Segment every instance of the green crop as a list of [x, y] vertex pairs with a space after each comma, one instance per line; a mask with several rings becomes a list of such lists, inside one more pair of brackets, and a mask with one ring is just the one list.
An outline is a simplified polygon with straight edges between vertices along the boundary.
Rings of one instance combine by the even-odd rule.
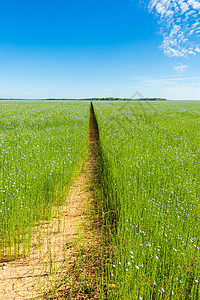
[[108, 299], [199, 299], [200, 271], [200, 154], [200, 102], [191, 102], [143, 103], [126, 102], [94, 102], [94, 108], [99, 128], [100, 140], [100, 150], [102, 162], [102, 169], [101, 180], [106, 197], [104, 211], [104, 215], [109, 221], [111, 225], [110, 234], [112, 252], [110, 256], [110, 270], [108, 276]]
[[[106, 101], [102, 102], [94, 101], [94, 109], [99, 128], [100, 176], [104, 199], [99, 201], [98, 212], [103, 211], [101, 215], [108, 234], [102, 247], [110, 256], [107, 268], [108, 257], [102, 257], [102, 267], [109, 273], [98, 275], [102, 284], [99, 288], [102, 298], [106, 288], [106, 299], [154, 299], [199, 299], [200, 269], [200, 150], [200, 102], [172, 102]], [[32, 233], [35, 224], [40, 224], [41, 220], [50, 220], [57, 206], [63, 202], [73, 180], [87, 152], [90, 102], [56, 101], [0, 101], [0, 259], [17, 257], [20, 253], [19, 245], [23, 244], [25, 256], [31, 246]], [[101, 232], [105, 234], [105, 226]]]
[[[49, 220], [54, 214], [55, 205], [60, 204], [64, 201], [63, 193], [67, 191], [76, 172], [79, 168], [87, 147], [89, 119], [89, 102], [84, 103], [56, 101], [1, 101], [0, 104], [0, 212], [0, 259], [19, 256], [19, 245], [22, 241], [25, 251], [30, 245], [32, 231], [32, 227], [40, 220]], [[11, 253], [11, 248], [14, 244], [14, 253]]]

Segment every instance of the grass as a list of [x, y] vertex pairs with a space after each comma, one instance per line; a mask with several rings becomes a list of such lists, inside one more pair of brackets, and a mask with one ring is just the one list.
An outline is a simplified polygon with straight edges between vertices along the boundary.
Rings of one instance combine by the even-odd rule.
[[[90, 177], [87, 182], [87, 190], [95, 195], [91, 206], [87, 208], [89, 212], [84, 228], [80, 229], [80, 236], [76, 249], [78, 250], [72, 272], [73, 277], [66, 276], [48, 295], [53, 298], [57, 293], [61, 298], [69, 295], [72, 299], [78, 294], [81, 299], [99, 294], [99, 299], [154, 299], [199, 299], [200, 273], [199, 269], [200, 257], [199, 233], [200, 223], [199, 185], [200, 179], [200, 136], [199, 132], [200, 114], [200, 102], [133, 102], [125, 101], [97, 102], [93, 104], [99, 130], [99, 150], [100, 155], [99, 172], [100, 184]], [[68, 190], [87, 152], [90, 102], [36, 101], [1, 101], [0, 140], [1, 155], [0, 160], [0, 255], [2, 260], [18, 257], [21, 253], [20, 247], [22, 243], [24, 256], [28, 253], [31, 246], [33, 225], [48, 222], [55, 213], [55, 207], [63, 202], [63, 196]], [[86, 234], [95, 233], [95, 226], [90, 230], [90, 223], [95, 215], [100, 218], [102, 242], [92, 236], [85, 240]], [[74, 242], [66, 244], [66, 248], [73, 248]], [[91, 246], [80, 244], [89, 241]]]
[[19, 245], [23, 244], [23, 251], [25, 256], [28, 252], [31, 245], [32, 229], [34, 225], [42, 220], [50, 220], [54, 213], [55, 205], [61, 204], [63, 200], [63, 194], [67, 192], [76, 173], [79, 168], [87, 147], [89, 119], [89, 102], [83, 103], [55, 101], [0, 101], [0, 108], [1, 115], [0, 128], [0, 148], [1, 152], [0, 161], [1, 170], [0, 177], [0, 260], [16, 258], [21, 254]]
[[102, 162], [102, 183], [104, 192], [107, 198], [104, 207], [105, 215], [110, 224], [109, 239], [112, 245], [112, 251], [110, 255], [110, 267], [107, 281], [108, 299], [199, 299], [199, 283], [200, 279], [199, 262], [200, 251], [199, 238], [199, 196], [199, 184], [200, 180], [199, 165], [200, 155], [199, 151], [200, 139], [199, 131], [200, 115], [200, 102], [156, 103], [139, 103], [123, 102], [105, 103], [95, 102], [94, 106], [100, 133], [100, 146]]

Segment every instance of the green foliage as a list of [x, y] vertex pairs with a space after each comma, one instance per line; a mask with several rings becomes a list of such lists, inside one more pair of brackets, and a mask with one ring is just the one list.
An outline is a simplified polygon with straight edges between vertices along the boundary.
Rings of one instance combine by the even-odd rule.
[[99, 101], [167, 101], [167, 99], [163, 98], [140, 98], [136, 99], [128, 98], [121, 98], [115, 97], [117, 98], [112, 97], [109, 97], [105, 98], [97, 98], [83, 99], [80, 100], [84, 100]]
[[95, 102], [94, 106], [99, 128], [101, 153], [103, 168], [102, 184], [107, 200], [105, 204], [105, 216], [110, 216], [112, 232], [112, 249], [108, 287], [108, 299], [199, 299], [200, 265], [200, 237], [199, 233], [200, 223], [200, 191], [199, 187], [200, 177], [200, 153], [199, 149], [200, 141], [199, 127], [200, 123], [200, 102], [177, 102], [155, 103], [111, 102], [99, 103]]
[[[9, 246], [17, 245], [24, 240], [24, 247], [28, 246], [27, 234], [31, 237], [32, 226], [38, 221], [43, 219], [47, 220], [51, 218], [56, 204], [62, 203], [63, 199], [63, 193], [68, 190], [72, 179], [79, 167], [87, 146], [89, 115], [89, 103], [81, 103], [54, 101], [45, 102], [41, 101], [0, 101], [0, 112], [1, 116], [0, 123], [0, 259], [6, 255], [9, 256]], [[17, 246], [14, 254], [17, 258], [18, 253]]]

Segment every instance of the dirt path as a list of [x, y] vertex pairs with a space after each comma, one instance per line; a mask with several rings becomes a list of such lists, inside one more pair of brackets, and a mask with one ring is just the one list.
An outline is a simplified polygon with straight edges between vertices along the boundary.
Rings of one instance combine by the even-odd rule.
[[99, 269], [99, 250], [101, 246], [101, 240], [97, 214], [95, 204], [94, 186], [97, 184], [97, 159], [96, 150], [98, 143], [98, 130], [92, 107], [91, 106], [89, 134], [89, 157], [88, 162], [84, 169], [78, 176], [70, 190], [66, 203], [60, 207], [54, 219], [48, 224], [38, 226], [35, 230], [33, 244], [31, 254], [25, 259], [20, 258], [14, 261], [4, 263], [0, 263], [0, 299], [86, 299], [98, 299], [96, 288], [96, 275]]

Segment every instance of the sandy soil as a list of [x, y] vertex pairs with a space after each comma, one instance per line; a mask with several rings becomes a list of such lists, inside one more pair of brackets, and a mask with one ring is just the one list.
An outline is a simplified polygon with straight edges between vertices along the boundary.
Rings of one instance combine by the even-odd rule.
[[[68, 196], [64, 205], [59, 207], [55, 217], [50, 223], [41, 225], [36, 227], [34, 235], [31, 254], [25, 258], [20, 258], [13, 261], [0, 263], [0, 299], [99, 299], [95, 288], [95, 279], [93, 275], [98, 267], [99, 262], [98, 251], [93, 252], [100, 244], [100, 233], [98, 219], [95, 210], [95, 197], [93, 187], [97, 180], [97, 162], [96, 149], [98, 142], [98, 130], [93, 113], [91, 110], [90, 120], [89, 141], [89, 160], [83, 171], [78, 174], [77, 178], [71, 188]], [[86, 285], [90, 284], [93, 288], [81, 288], [82, 284], [81, 278], [85, 280], [86, 276], [91, 279], [84, 284]], [[77, 266], [81, 267], [77, 273]], [[92, 275], [88, 277], [88, 272]]]

